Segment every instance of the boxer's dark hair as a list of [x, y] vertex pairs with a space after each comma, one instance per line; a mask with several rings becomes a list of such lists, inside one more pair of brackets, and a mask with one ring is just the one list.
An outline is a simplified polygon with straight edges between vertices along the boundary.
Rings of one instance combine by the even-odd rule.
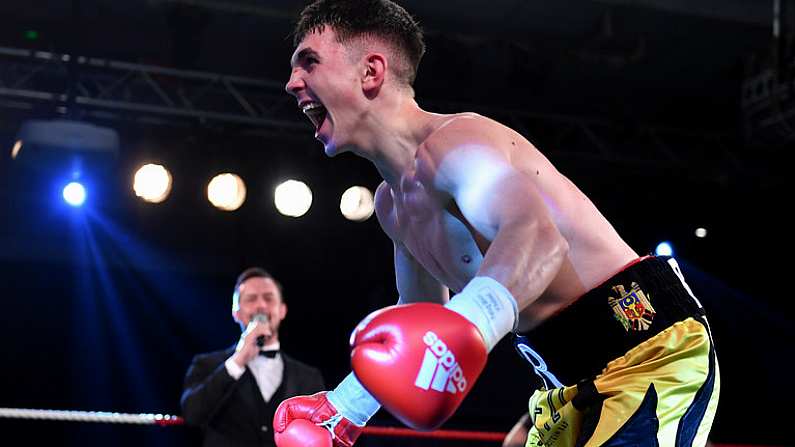
[[420, 61], [425, 51], [423, 33], [417, 21], [401, 6], [388, 0], [318, 0], [305, 7], [300, 16], [293, 32], [295, 47], [309, 34], [322, 31], [327, 25], [334, 30], [339, 43], [347, 43], [353, 39], [370, 36], [383, 40], [397, 50], [404, 62], [402, 67], [396, 65], [394, 72], [398, 80], [409, 86], [413, 85]]
[[234, 295], [236, 299], [239, 293], [239, 288], [242, 283], [251, 278], [258, 277], [269, 279], [273, 281], [279, 291], [280, 295], [282, 296], [282, 300], [284, 300], [283, 292], [281, 284], [267, 271], [260, 267], [252, 267], [245, 269], [238, 277], [234, 289]]

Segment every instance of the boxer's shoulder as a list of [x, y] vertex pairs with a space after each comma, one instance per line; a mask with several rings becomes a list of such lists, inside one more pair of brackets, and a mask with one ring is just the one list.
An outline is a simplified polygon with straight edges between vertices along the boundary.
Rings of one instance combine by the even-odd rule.
[[464, 146], [479, 145], [488, 145], [497, 137], [499, 128], [494, 121], [480, 115], [472, 113], [463, 113], [447, 116], [433, 123], [432, 128], [420, 145], [417, 154], [418, 162], [434, 159], [450, 150]]
[[448, 190], [453, 185], [471, 178], [473, 172], [478, 172], [498, 166], [505, 166], [511, 163], [511, 152], [516, 143], [515, 135], [509, 129], [490, 119], [479, 115], [468, 113], [453, 116], [441, 124], [425, 138], [419, 146], [415, 156], [415, 166], [414, 179], [425, 186], [429, 191], [438, 190]]

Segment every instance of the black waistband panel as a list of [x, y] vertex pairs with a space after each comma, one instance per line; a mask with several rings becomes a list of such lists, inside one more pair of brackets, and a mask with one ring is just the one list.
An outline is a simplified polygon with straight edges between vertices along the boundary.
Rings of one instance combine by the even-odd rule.
[[532, 347], [545, 361], [549, 369], [565, 384], [573, 384], [581, 380], [598, 375], [608, 362], [622, 356], [633, 347], [657, 334], [674, 323], [692, 317], [701, 320], [704, 314], [703, 308], [691, 295], [678, 274], [678, 265], [669, 257], [649, 257], [631, 265], [588, 293], [529, 333], [527, 337]]

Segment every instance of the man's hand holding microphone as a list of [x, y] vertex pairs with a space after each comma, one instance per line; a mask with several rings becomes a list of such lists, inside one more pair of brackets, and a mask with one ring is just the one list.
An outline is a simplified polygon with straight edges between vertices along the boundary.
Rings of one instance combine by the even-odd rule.
[[263, 346], [270, 340], [273, 335], [269, 317], [264, 312], [252, 315], [245, 330], [241, 335], [240, 339], [236, 347], [235, 354], [233, 354], [232, 359], [236, 364], [242, 368], [250, 361], [256, 357]]

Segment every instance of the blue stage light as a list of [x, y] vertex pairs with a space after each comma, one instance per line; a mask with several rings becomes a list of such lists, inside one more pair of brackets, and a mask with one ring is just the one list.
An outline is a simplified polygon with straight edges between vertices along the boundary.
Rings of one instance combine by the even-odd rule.
[[672, 245], [668, 242], [662, 242], [657, 245], [657, 246], [655, 250], [655, 254], [658, 256], [673, 256], [673, 249]]
[[78, 207], [82, 205], [85, 201], [86, 197], [86, 191], [83, 185], [77, 182], [72, 181], [63, 188], [63, 192], [62, 194], [65, 201], [70, 205], [74, 207]]

